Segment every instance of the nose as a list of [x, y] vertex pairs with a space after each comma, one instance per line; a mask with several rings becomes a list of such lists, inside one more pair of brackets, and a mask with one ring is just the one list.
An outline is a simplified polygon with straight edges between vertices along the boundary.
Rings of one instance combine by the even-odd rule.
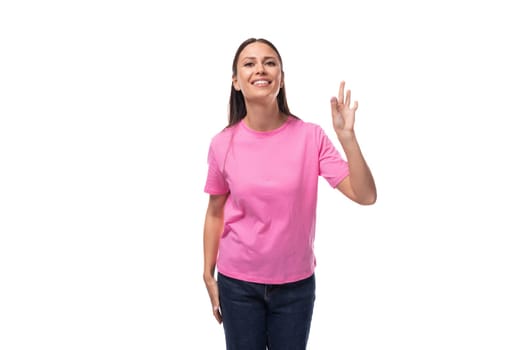
[[256, 65], [256, 72], [260, 74], [261, 74], [265, 73], [265, 70], [264, 63], [261, 62]]

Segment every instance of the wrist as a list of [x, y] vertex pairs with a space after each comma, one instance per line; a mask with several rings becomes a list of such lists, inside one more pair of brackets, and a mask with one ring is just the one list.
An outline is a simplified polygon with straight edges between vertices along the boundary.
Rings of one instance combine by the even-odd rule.
[[207, 284], [208, 284], [215, 281], [215, 277], [213, 272], [207, 271], [203, 273], [203, 281]]
[[344, 143], [355, 140], [355, 134], [354, 130], [347, 130], [343, 131], [336, 132], [338, 140], [342, 143]]

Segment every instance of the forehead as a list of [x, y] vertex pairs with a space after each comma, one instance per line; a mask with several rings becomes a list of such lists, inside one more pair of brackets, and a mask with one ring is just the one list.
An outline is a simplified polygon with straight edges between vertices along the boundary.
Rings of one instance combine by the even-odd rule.
[[268, 45], [264, 43], [259, 42], [255, 42], [246, 46], [241, 52], [239, 58], [241, 59], [253, 57], [273, 57], [277, 58], [277, 53]]

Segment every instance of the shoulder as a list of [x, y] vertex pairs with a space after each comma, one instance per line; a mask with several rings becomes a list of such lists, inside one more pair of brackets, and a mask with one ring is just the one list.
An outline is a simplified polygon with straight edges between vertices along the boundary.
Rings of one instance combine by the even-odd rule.
[[322, 131], [322, 127], [318, 124], [300, 119], [296, 117], [290, 117], [291, 121], [290, 123], [293, 129], [308, 132], [317, 132]]
[[292, 128], [291, 129], [298, 133], [302, 133], [307, 135], [311, 137], [315, 137], [317, 139], [324, 136], [325, 132], [319, 124], [312, 122], [305, 121], [294, 117], [291, 123]]
[[223, 129], [214, 135], [212, 137], [210, 143], [210, 147], [214, 148], [217, 147], [221, 147], [221, 146], [229, 143], [230, 141], [235, 128], [238, 126], [236, 125], [235, 125], [231, 127], [227, 127]]

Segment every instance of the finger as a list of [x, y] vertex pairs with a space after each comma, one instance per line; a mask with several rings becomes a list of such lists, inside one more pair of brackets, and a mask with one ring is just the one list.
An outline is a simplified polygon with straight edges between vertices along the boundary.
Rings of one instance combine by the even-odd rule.
[[334, 120], [339, 112], [338, 111], [338, 101], [336, 97], [332, 97], [330, 101], [331, 107], [331, 112], [333, 121]]
[[341, 81], [339, 89], [338, 100], [339, 103], [344, 103], [344, 93], [345, 81]]
[[354, 111], [358, 109], [358, 101], [356, 101], [358, 100], [354, 101], [353, 105], [353, 109]]
[[213, 307], [213, 312], [214, 316], [218, 322], [219, 323], [223, 322], [222, 321], [222, 315], [220, 309], [221, 308], [217, 305]]
[[345, 106], [348, 107], [350, 106], [351, 96], [351, 90], [347, 90], [346, 95]]

